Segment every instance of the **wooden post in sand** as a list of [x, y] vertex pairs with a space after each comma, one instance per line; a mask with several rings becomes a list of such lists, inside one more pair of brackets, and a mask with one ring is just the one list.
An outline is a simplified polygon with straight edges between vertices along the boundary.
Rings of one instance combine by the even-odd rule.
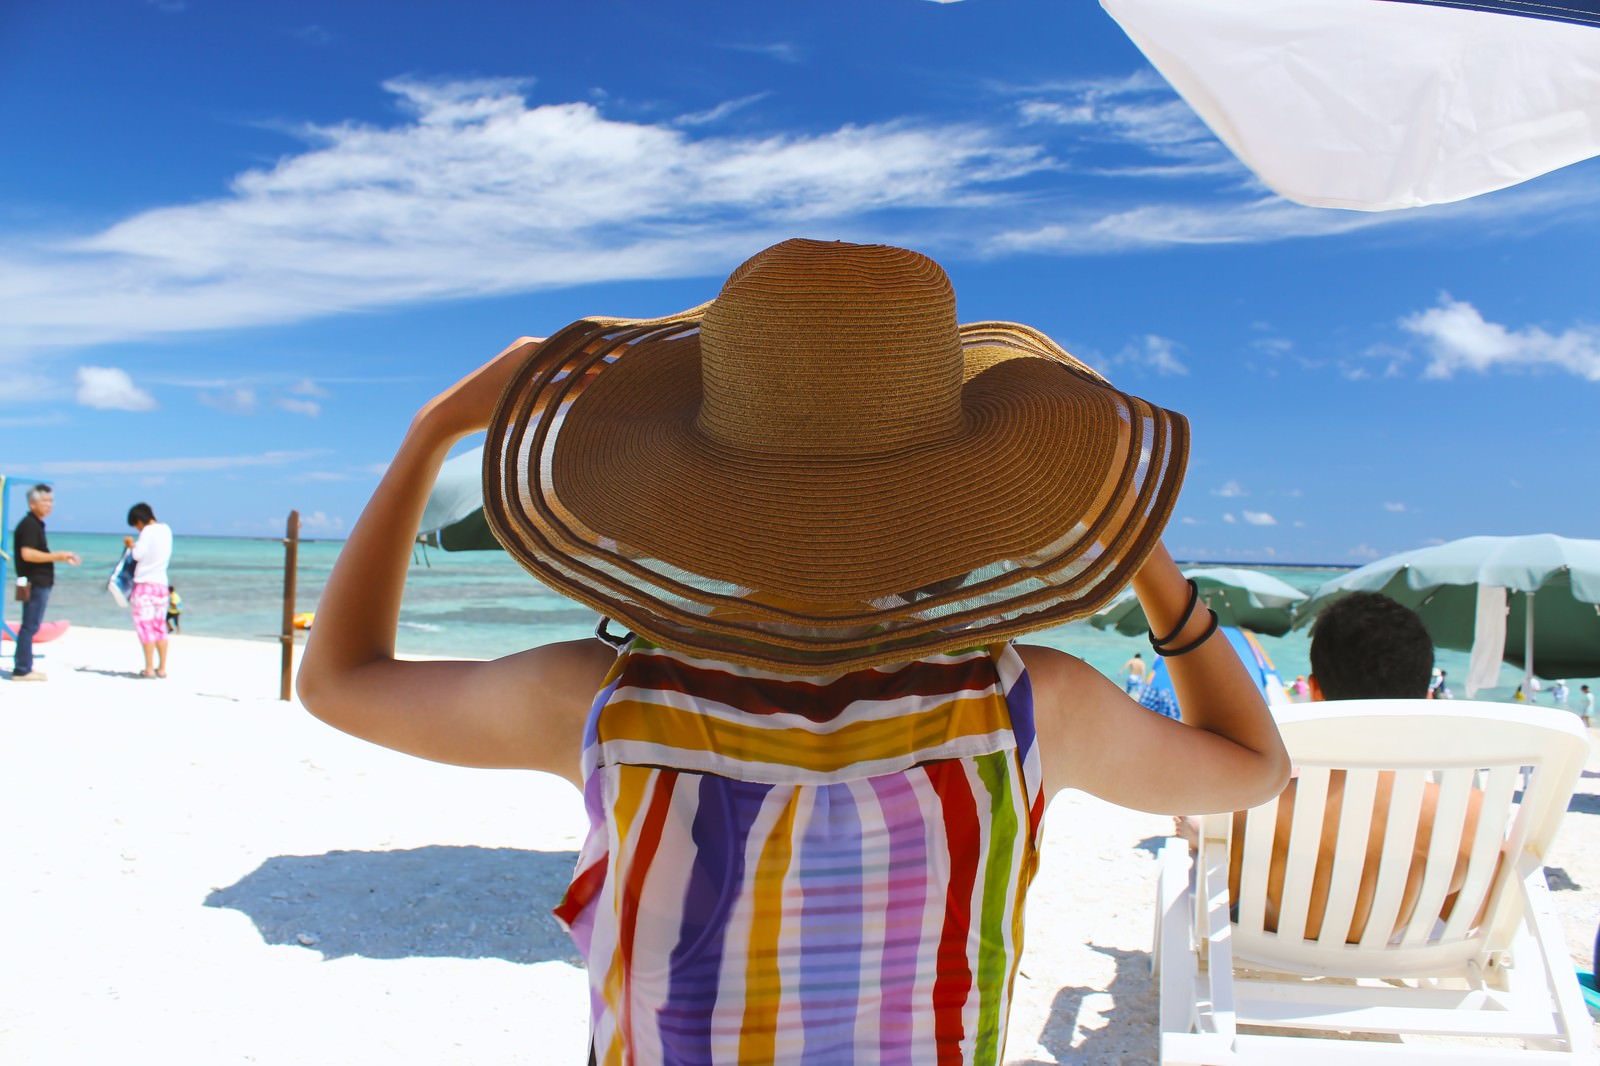
[[294, 509], [288, 516], [286, 534], [283, 542], [286, 548], [281, 642], [282, 646], [280, 700], [290, 701], [292, 692], [292, 670], [294, 639], [294, 628], [293, 623], [295, 600], [298, 538], [300, 523], [298, 511]]

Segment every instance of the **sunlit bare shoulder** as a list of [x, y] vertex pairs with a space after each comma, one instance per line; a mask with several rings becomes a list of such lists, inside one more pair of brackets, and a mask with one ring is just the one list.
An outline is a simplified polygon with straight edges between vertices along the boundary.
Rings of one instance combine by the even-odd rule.
[[1101, 674], [1077, 657], [1054, 648], [1019, 644], [1017, 649], [1027, 669], [1033, 697], [1035, 728], [1040, 744], [1046, 795], [1051, 795], [1070, 785], [1069, 756], [1075, 733], [1074, 719], [1086, 704], [1103, 697], [1102, 688], [1109, 686]]

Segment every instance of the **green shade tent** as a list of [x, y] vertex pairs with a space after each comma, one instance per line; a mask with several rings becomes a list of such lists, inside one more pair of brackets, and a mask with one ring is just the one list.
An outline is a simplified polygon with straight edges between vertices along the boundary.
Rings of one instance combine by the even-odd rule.
[[[1418, 611], [1437, 647], [1470, 652], [1474, 641], [1479, 586], [1505, 588], [1507, 609], [1503, 661], [1524, 666], [1526, 673], [1552, 678], [1600, 676], [1600, 541], [1537, 534], [1511, 537], [1476, 536], [1389, 556], [1325, 583], [1296, 611], [1295, 627], [1306, 625], [1327, 605], [1358, 589], [1382, 593]], [[1534, 649], [1531, 663], [1526, 656], [1529, 645]]]
[[[1255, 570], [1219, 567], [1184, 569], [1184, 576], [1194, 580], [1203, 602], [1217, 612], [1221, 625], [1280, 637], [1290, 629], [1295, 606], [1307, 598], [1307, 594], [1275, 577]], [[1114, 628], [1119, 634], [1134, 635], [1147, 632], [1148, 624], [1141, 605], [1130, 589], [1088, 620], [1098, 629]]]
[[426, 505], [417, 536], [418, 542], [447, 551], [497, 550], [501, 548], [489, 529], [483, 511], [482, 478], [483, 450], [480, 446], [446, 461], [442, 466]]

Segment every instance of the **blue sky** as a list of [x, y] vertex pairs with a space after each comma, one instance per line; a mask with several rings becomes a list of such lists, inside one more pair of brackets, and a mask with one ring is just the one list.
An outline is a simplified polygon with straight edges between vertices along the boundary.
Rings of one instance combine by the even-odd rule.
[[1600, 322], [1594, 306], [1600, 175], [1594, 160], [1461, 204], [1378, 215], [1298, 207], [1269, 193], [1207, 131], [1096, 4], [1083, 0], [829, 0], [795, 5], [637, 0], [525, 5], [485, 0], [242, 4], [212, 0], [11, 0], [0, 20], [0, 419], [7, 472], [49, 478], [57, 487], [56, 530], [120, 531], [128, 505], [144, 499], [181, 534], [276, 535], [296, 507], [310, 536], [339, 537], [351, 526], [413, 411], [431, 395], [520, 335], [543, 335], [584, 314], [659, 315], [702, 302], [747, 255], [789, 235], [896, 243], [932, 254], [953, 277], [963, 320], [1006, 318], [1038, 326], [1124, 388], [1189, 415], [1195, 432], [1191, 468], [1167, 542], [1182, 559], [1349, 563], [1455, 536], [1545, 531], [1582, 537], [1600, 526], [1593, 462], [1600, 391]]

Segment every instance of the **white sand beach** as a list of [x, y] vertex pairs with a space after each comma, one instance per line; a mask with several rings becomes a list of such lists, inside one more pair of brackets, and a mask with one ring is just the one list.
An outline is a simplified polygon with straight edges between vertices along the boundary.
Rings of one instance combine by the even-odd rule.
[[[0, 837], [6, 861], [0, 884], [0, 1062], [15, 1064], [131, 1062], [301, 1064], [579, 1063], [586, 1049], [586, 987], [569, 942], [548, 913], [565, 884], [585, 827], [579, 795], [568, 784], [538, 774], [440, 767], [344, 737], [277, 697], [279, 650], [274, 643], [175, 637], [170, 679], [141, 680], [139, 648], [130, 632], [76, 628], [39, 650], [46, 684], [0, 684]], [[1157, 1001], [1149, 981], [1155, 858], [1172, 821], [1068, 793], [1049, 808], [1044, 860], [1032, 899], [1007, 1062], [1153, 1064]], [[1592, 758], [1548, 866], [1574, 960], [1586, 969], [1600, 908], [1600, 759]]]

